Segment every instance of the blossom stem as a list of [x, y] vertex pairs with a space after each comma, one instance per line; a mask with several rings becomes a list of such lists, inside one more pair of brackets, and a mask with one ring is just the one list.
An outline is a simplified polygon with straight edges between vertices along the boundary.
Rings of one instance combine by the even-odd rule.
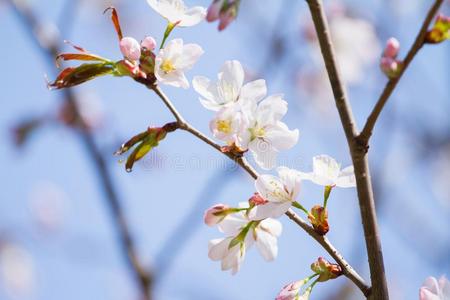
[[163, 39], [162, 41], [159, 49], [161, 50], [163, 48], [166, 41], [172, 31], [176, 26], [176, 24], [169, 22], [164, 33]]
[[332, 186], [325, 186], [324, 191], [324, 200], [323, 207], [325, 208], [327, 207], [327, 203], [332, 189], [334, 187]]
[[310, 214], [308, 210], [298, 202], [296, 201], [295, 200], [292, 204], [292, 206], [301, 210], [304, 212], [305, 212], [306, 215], [309, 215]]

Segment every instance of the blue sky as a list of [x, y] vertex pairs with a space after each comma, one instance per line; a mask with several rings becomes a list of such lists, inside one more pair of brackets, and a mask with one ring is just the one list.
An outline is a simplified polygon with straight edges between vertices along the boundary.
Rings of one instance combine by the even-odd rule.
[[[151, 157], [139, 162], [132, 173], [126, 173], [123, 165], [111, 153], [126, 139], [151, 125], [160, 125], [172, 121], [172, 117], [155, 95], [130, 79], [105, 77], [75, 88], [77, 93], [99, 97], [106, 121], [96, 134], [96, 141], [104, 154], [121, 198], [143, 261], [149, 266], [166, 266], [156, 284], [156, 299], [272, 299], [285, 283], [309, 276], [309, 264], [319, 256], [328, 257], [321, 248], [289, 220], [282, 218], [283, 234], [279, 240], [279, 258], [266, 264], [254, 248], [249, 251], [241, 271], [235, 276], [220, 271], [219, 264], [207, 258], [207, 241], [222, 234], [202, 224], [202, 211], [217, 201], [234, 204], [247, 199], [254, 191], [253, 182], [247, 174], [234, 170], [221, 155], [184, 132], [171, 133], [151, 156], [157, 155], [163, 161], [162, 165], [152, 166]], [[52, 78], [55, 73], [29, 38], [25, 29], [6, 4], [0, 7], [0, 36], [4, 42], [0, 52], [2, 58], [0, 133], [3, 143], [0, 154], [2, 168], [0, 196], [0, 232], [29, 252], [33, 258], [36, 284], [32, 294], [22, 297], [9, 295], [0, 287], [0, 299], [136, 299], [135, 287], [118, 247], [116, 238], [93, 167], [75, 133], [61, 126], [47, 126], [33, 135], [23, 149], [14, 148], [9, 129], [21, 119], [54, 111], [61, 101], [61, 91], [47, 91], [44, 74]], [[381, 170], [375, 179], [383, 185], [383, 204], [380, 210], [380, 226], [389, 284], [392, 290], [392, 299], [415, 299], [421, 282], [428, 276], [450, 275], [449, 247], [449, 199], [433, 192], [433, 171], [429, 168], [436, 154], [429, 159], [416, 154], [420, 144], [410, 135], [413, 129], [445, 134], [448, 130], [450, 48], [448, 44], [425, 48], [411, 66], [388, 105], [377, 126], [371, 150], [373, 169]], [[213, 78], [225, 60], [238, 58], [249, 70], [258, 70], [267, 55], [267, 46], [280, 5], [278, 1], [266, 1], [258, 8], [258, 0], [244, 1], [239, 19], [222, 33], [217, 32], [215, 24], [203, 23], [195, 27], [175, 30], [173, 36], [202, 45], [206, 53], [187, 77], [199, 74]], [[313, 155], [325, 153], [337, 158], [344, 166], [351, 163], [331, 95], [327, 101], [331, 108], [325, 116], [311, 105], [311, 100], [297, 93], [286, 70], [303, 54], [288, 53], [281, 64], [273, 67], [278, 72], [266, 74], [269, 94], [284, 92], [290, 108], [285, 121], [292, 128], [300, 128], [301, 135], [299, 144], [279, 158], [293, 167], [308, 171]], [[329, 209], [332, 227], [329, 238], [364, 277], [369, 279], [356, 194], [353, 189], [333, 191]], [[417, 1], [417, 7], [386, 13], [385, 1], [374, 1], [348, 1], [355, 15], [377, 22], [376, 29], [381, 42], [391, 35], [397, 36], [402, 44], [402, 56], [412, 42], [429, 1]], [[85, 2], [77, 10], [70, 32], [62, 37], [105, 57], [118, 59], [120, 55], [115, 34], [108, 18], [102, 15], [103, 3], [92, 5]], [[35, 187], [43, 182], [52, 184], [64, 191], [66, 198], [62, 224], [56, 232], [45, 234], [36, 227], [29, 203]], [[166, 22], [142, 1], [124, 2], [118, 6], [125, 34], [140, 39], [148, 34], [160, 40]], [[385, 82], [375, 64], [367, 68], [361, 85], [351, 87], [349, 93], [358, 121], [361, 125]], [[211, 113], [202, 108], [194, 91], [163, 87], [183, 115], [202, 131], [207, 132]], [[289, 40], [288, 51], [307, 51], [301, 40], [297, 42], [299, 18], [308, 16], [305, 3], [298, 1], [292, 8], [281, 29]], [[65, 1], [36, 0], [31, 2], [42, 19], [51, 22], [58, 20]], [[348, 281], [340, 278], [316, 287], [311, 299], [325, 299]], [[304, 183], [301, 198], [309, 208], [321, 197], [321, 190], [312, 184]], [[177, 253], [167, 261], [168, 254], [158, 255], [170, 237], [169, 253]], [[444, 260], [437, 263], [423, 255], [434, 255], [444, 250]], [[187, 1], [187, 3], [208, 5], [209, 1]], [[404, 219], [415, 225], [402, 229]], [[186, 225], [183, 230], [177, 229], [187, 215]], [[395, 124], [386, 121], [394, 114]], [[352, 299], [362, 299], [358, 291]], [[433, 244], [426, 244], [431, 236]], [[191, 167], [202, 161], [200, 167]]]

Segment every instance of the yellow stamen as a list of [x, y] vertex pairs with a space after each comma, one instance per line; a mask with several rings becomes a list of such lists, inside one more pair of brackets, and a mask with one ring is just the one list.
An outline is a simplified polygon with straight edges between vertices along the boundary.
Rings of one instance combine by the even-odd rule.
[[171, 61], [169, 60], [164, 60], [160, 66], [160, 69], [166, 74], [167, 74], [175, 70], [175, 68]]
[[217, 121], [216, 122], [217, 130], [220, 132], [227, 134], [231, 133], [232, 132], [231, 121], [227, 120], [219, 120]]

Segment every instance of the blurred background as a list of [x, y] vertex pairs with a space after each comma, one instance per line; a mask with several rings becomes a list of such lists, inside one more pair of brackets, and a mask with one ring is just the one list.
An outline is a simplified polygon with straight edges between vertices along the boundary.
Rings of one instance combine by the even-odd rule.
[[[78, 300], [83, 299], [140, 299], [140, 286], [127, 257], [123, 242], [131, 242], [137, 258], [151, 275], [154, 300], [198, 299], [273, 299], [284, 284], [310, 275], [309, 265], [319, 256], [329, 257], [323, 249], [287, 218], [281, 218], [284, 232], [279, 240], [279, 256], [274, 262], [266, 263], [254, 248], [248, 252], [241, 270], [236, 276], [220, 271], [220, 264], [207, 258], [208, 240], [222, 236], [218, 231], [203, 224], [203, 211], [214, 203], [234, 204], [248, 199], [254, 191], [253, 180], [219, 153], [184, 132], [172, 133], [128, 174], [119, 158], [111, 155], [125, 140], [151, 126], [162, 125], [174, 119], [155, 94], [127, 78], [104, 77], [75, 88], [68, 92], [47, 90], [45, 78], [54, 79], [57, 71], [51, 54], [44, 49], [56, 44], [63, 50], [73, 50], [62, 41], [68, 40], [102, 56], [117, 60], [121, 58], [116, 35], [108, 16], [101, 13], [112, 4], [118, 9], [124, 34], [140, 40], [148, 34], [161, 41], [166, 22], [143, 1], [51, 0], [2, 0], [0, 4], [1, 71], [0, 156], [1, 173], [0, 206], [0, 299]], [[450, 47], [448, 43], [424, 47], [406, 73], [382, 114], [372, 139], [370, 157], [387, 275], [392, 300], [417, 299], [418, 289], [426, 276], [450, 275], [450, 118]], [[217, 23], [202, 23], [194, 27], [175, 29], [171, 36], [200, 44], [206, 52], [187, 76], [204, 75], [213, 79], [225, 60], [237, 59], [246, 67], [247, 81], [264, 77], [270, 94], [283, 92], [290, 108], [285, 120], [290, 128], [299, 128], [301, 134], [297, 146], [279, 155], [279, 163], [305, 171], [311, 170], [312, 155], [327, 153], [346, 166], [351, 162], [305, 1], [243, 0], [237, 20], [222, 32], [217, 32]], [[389, 37], [396, 36], [402, 45], [401, 58], [405, 56], [419, 29], [432, 0], [400, 0], [334, 1], [325, 1], [340, 63], [357, 120], [361, 127], [387, 81], [378, 66], [382, 48]], [[368, 265], [355, 189], [335, 189], [329, 201], [330, 230], [328, 237], [360, 274], [369, 281]], [[188, 121], [207, 134], [211, 113], [202, 107], [194, 90], [183, 90], [162, 86]], [[315, 286], [311, 299], [363, 299], [362, 294], [345, 277]], [[307, 208], [321, 201], [322, 189], [306, 181], [299, 198]], [[73, 109], [66, 100], [75, 102], [88, 129], [83, 131], [75, 127]], [[185, 1], [188, 6], [210, 4], [210, 0]], [[447, 0], [442, 12], [450, 13], [450, 5]], [[118, 221], [126, 219], [127, 227]]]

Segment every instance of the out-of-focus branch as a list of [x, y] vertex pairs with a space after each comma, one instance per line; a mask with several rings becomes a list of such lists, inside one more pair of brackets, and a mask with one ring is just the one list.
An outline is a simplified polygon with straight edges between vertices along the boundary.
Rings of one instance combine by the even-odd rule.
[[[93, 136], [85, 126], [77, 107], [77, 95], [70, 89], [65, 89], [63, 92], [64, 99], [74, 108], [74, 112], [76, 117], [77, 131], [81, 140], [93, 162], [105, 195], [106, 204], [109, 209], [120, 240], [121, 249], [124, 256], [129, 265], [144, 298], [150, 300], [151, 296], [152, 276], [151, 272], [145, 269], [139, 259], [129, 227], [121, 203], [119, 199], [105, 161], [101, 152], [96, 145]], [[11, 6], [28, 31], [32, 39], [43, 53], [52, 67], [56, 56], [60, 53], [59, 46], [55, 39], [47, 39], [43, 40], [42, 25], [31, 9], [26, 3], [26, 1], [17, 1], [9, 0]]]
[[306, 0], [309, 6], [313, 21], [315, 27], [326, 68], [334, 96], [336, 105], [345, 134], [354, 166], [361, 217], [363, 225], [370, 270], [372, 287], [368, 298], [375, 300], [385, 300], [389, 299], [382, 252], [372, 187], [368, 162], [367, 149], [356, 142], [358, 131], [346, 93], [343, 82], [338, 70], [336, 57], [331, 38], [327, 19], [325, 15], [323, 4], [321, 0]]
[[[362, 278], [349, 264], [331, 243], [324, 237], [315, 232], [315, 230], [305, 221], [301, 218], [293, 211], [291, 209], [285, 214], [310, 235], [333, 257], [338, 264], [342, 267], [344, 275], [350, 279], [366, 296], [370, 292], [370, 287], [366, 284]], [[190, 133], [207, 144], [224, 154], [234, 161], [248, 173], [252, 178], [256, 179], [259, 175], [257, 171], [248, 163], [244, 156], [235, 156], [234, 154], [222, 151], [221, 146], [210, 139], [187, 122], [186, 122], [182, 116], [177, 110], [170, 100], [157, 85], [150, 87], [159, 97], [169, 109], [177, 121], [179, 128], [189, 132]]]
[[381, 112], [401, 78], [412, 61], [424, 44], [425, 37], [428, 29], [434, 17], [442, 4], [443, 4], [444, 0], [436, 0], [435, 2], [429, 10], [418, 34], [414, 42], [403, 61], [403, 65], [398, 76], [389, 80], [386, 85], [377, 102], [369, 116], [358, 138], [361, 143], [367, 145], [372, 134], [375, 125]]

